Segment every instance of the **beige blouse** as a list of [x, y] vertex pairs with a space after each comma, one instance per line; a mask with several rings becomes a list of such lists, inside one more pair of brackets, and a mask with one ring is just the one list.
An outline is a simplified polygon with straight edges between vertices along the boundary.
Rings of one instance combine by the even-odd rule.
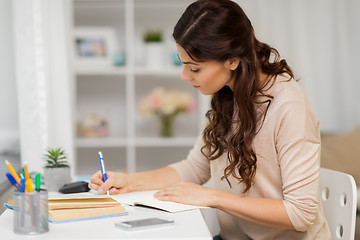
[[[311, 110], [302, 89], [295, 80], [288, 81], [283, 77], [278, 77], [275, 83], [267, 92], [274, 97], [272, 100], [262, 127], [255, 137], [253, 144], [257, 157], [257, 168], [253, 186], [245, 195], [254, 197], [265, 198], [282, 199], [289, 217], [296, 230], [278, 229], [260, 225], [235, 217], [220, 210], [217, 211], [221, 232], [221, 236], [225, 239], [284, 239], [288, 240], [303, 239], [331, 239], [330, 232], [324, 216], [321, 204], [319, 190], [320, 146], [320, 135], [318, 120]], [[231, 189], [226, 180], [220, 180], [227, 164], [227, 153], [223, 154], [220, 158], [209, 162], [202, 154], [200, 150], [204, 144], [200, 135], [198, 140], [185, 160], [169, 165], [175, 169], [183, 180], [200, 184], [207, 182], [211, 178], [214, 188], [233, 193], [242, 194], [245, 184], [239, 183], [233, 176], [228, 177], [232, 187]]]

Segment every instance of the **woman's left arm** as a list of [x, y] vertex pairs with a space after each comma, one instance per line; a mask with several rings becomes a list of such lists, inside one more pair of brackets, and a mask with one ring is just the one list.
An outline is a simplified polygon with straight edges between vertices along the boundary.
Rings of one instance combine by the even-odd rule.
[[155, 197], [160, 200], [177, 202], [187, 204], [206, 206], [216, 208], [242, 219], [266, 226], [279, 228], [294, 229], [294, 228], [289, 218], [282, 200], [278, 199], [257, 198], [253, 197], [243, 196], [239, 194], [235, 194], [213, 188], [209, 188], [192, 183], [181, 181], [181, 182], [173, 186], [161, 190], [155, 194]]

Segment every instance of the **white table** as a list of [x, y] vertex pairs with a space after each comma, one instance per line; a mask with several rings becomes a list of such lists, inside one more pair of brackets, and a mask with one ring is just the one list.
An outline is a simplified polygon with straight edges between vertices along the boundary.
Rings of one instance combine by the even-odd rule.
[[[36, 235], [21, 235], [13, 233], [13, 212], [7, 209], [0, 217], [0, 238], [8, 240], [16, 239], [17, 240], [25, 239], [48, 240], [57, 239], [61, 240], [82, 239], [154, 239], [174, 239], [178, 240], [182, 239], [191, 240], [213, 240], [201, 213], [199, 209], [173, 213], [169, 213], [162, 211], [146, 208], [129, 206], [125, 208], [128, 212], [128, 216], [123, 216], [99, 219], [66, 223], [54, 224], [49, 223], [49, 232]], [[119, 229], [114, 226], [114, 222], [151, 217], [162, 217], [175, 219], [175, 225], [158, 228], [134, 231], [131, 232]]]

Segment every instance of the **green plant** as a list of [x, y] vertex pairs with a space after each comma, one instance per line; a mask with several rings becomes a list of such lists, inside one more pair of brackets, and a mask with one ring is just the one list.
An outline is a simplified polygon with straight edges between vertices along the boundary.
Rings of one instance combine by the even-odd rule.
[[67, 159], [67, 155], [66, 155], [64, 150], [60, 147], [56, 147], [52, 148], [48, 147], [47, 150], [46, 154], [44, 154], [44, 158], [46, 162], [45, 168], [55, 168], [70, 167], [66, 159]]
[[162, 31], [160, 30], [149, 30], [144, 34], [143, 38], [145, 42], [161, 42], [162, 40]]

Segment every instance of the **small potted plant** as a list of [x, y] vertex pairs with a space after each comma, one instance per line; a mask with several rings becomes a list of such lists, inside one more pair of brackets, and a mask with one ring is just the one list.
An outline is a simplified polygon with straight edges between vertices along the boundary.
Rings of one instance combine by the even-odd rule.
[[160, 30], [149, 30], [145, 32], [144, 37], [144, 41], [148, 43], [153, 42], [162, 42], [162, 31]]
[[164, 59], [163, 53], [164, 45], [163, 47], [162, 31], [160, 30], [149, 30], [144, 33], [143, 38], [145, 45], [145, 63], [148, 68], [155, 69], [161, 68], [163, 65], [163, 57]]
[[71, 182], [71, 178], [70, 167], [67, 160], [67, 156], [64, 150], [60, 147], [55, 147], [53, 148], [49, 147], [44, 155], [44, 159], [46, 163], [44, 167], [44, 174], [45, 184], [48, 191], [58, 191], [63, 185]]

